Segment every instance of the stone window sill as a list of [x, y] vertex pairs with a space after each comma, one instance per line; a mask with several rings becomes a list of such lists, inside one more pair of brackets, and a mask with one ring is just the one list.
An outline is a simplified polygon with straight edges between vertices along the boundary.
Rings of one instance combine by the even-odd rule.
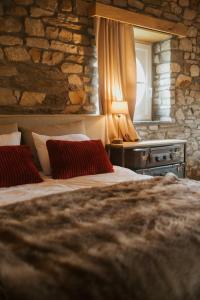
[[165, 120], [155, 120], [149, 121], [151, 120], [147, 121], [133, 121], [133, 124], [136, 125], [160, 125], [158, 124], [163, 125], [165, 125], [170, 124], [168, 125], [175, 123], [175, 121], [171, 119], [172, 120], [163, 121]]

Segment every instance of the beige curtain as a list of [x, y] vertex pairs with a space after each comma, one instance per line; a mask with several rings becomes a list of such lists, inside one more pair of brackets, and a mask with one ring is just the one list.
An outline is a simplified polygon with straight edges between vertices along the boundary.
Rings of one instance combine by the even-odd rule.
[[117, 125], [118, 119], [111, 114], [111, 105], [112, 101], [128, 101], [129, 115], [123, 115], [120, 119], [119, 125], [120, 127], [120, 137], [127, 141], [134, 141], [140, 139], [132, 123], [135, 105], [136, 89], [136, 68], [135, 55], [134, 42], [133, 29], [130, 25], [103, 18], [96, 18], [96, 36], [98, 60], [99, 80], [99, 94], [103, 112], [106, 117], [106, 134], [107, 142], [110, 142], [118, 136], [117, 129]]

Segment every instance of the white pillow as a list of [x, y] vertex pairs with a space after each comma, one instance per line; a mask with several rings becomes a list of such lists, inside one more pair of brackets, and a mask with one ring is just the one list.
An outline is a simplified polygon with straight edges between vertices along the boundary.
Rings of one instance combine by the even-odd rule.
[[46, 142], [49, 140], [75, 141], [79, 141], [90, 140], [89, 137], [83, 134], [71, 134], [59, 136], [54, 136], [40, 135], [33, 132], [32, 133], [32, 134], [34, 142], [37, 152], [42, 169], [45, 175], [51, 175], [51, 170], [49, 156], [48, 151], [46, 146]]
[[14, 133], [0, 135], [0, 146], [7, 146], [20, 145], [21, 137], [21, 132], [12, 132]]

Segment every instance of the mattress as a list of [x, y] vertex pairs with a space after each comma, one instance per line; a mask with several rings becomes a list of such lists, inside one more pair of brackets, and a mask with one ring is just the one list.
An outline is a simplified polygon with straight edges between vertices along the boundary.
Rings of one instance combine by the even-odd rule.
[[0, 206], [2, 206], [22, 201], [32, 200], [31, 199], [48, 195], [53, 194], [76, 190], [82, 188], [99, 187], [127, 181], [146, 179], [152, 177], [145, 175], [140, 175], [129, 169], [120, 167], [118, 166], [114, 166], [114, 172], [112, 173], [83, 176], [62, 180], [56, 180], [41, 174], [44, 181], [42, 183], [21, 185], [7, 188], [0, 188]]

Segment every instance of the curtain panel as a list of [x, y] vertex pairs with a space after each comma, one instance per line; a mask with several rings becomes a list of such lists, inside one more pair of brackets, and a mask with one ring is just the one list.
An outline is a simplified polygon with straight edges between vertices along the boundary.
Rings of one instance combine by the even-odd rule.
[[[108, 143], [118, 136], [118, 120], [119, 122], [119, 131], [120, 137], [125, 141], [135, 141], [139, 139], [139, 137], [132, 123], [134, 113], [136, 93], [136, 64], [134, 42], [134, 35], [132, 26], [112, 20], [96, 17], [96, 37], [98, 61], [99, 91], [100, 100], [103, 112], [106, 118], [106, 138]], [[128, 101], [129, 115], [122, 115], [119, 121], [116, 116], [112, 115], [111, 109], [112, 101]]]

